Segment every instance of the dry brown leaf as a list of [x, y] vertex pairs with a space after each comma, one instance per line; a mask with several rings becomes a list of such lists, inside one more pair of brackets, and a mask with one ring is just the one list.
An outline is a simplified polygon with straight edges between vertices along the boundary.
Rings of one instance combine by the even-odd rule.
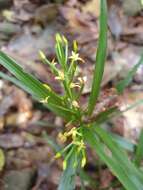
[[90, 0], [92, 1], [87, 1], [87, 3], [82, 7], [82, 11], [86, 13], [91, 13], [93, 16], [98, 17], [99, 17], [100, 11], [100, 0]]

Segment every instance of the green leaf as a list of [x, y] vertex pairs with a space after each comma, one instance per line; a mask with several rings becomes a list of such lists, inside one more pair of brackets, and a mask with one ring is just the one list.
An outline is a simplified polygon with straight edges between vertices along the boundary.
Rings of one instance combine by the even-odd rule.
[[132, 71], [128, 71], [130, 72], [128, 73], [126, 78], [122, 80], [116, 85], [116, 90], [117, 88], [118, 93], [122, 93], [127, 86], [129, 85], [132, 80], [134, 76], [137, 71], [137, 70], [142, 63], [143, 65], [143, 55], [142, 55], [139, 61], [131, 70]]
[[[107, 132], [100, 128], [96, 126], [96, 130], [92, 130], [92, 128], [84, 128], [84, 136], [86, 141], [94, 148], [95, 148], [96, 152], [102, 161], [105, 162], [110, 169], [113, 173], [119, 180], [127, 190], [139, 190], [143, 189], [143, 174], [130, 162], [125, 153], [118, 145], [118, 144], [113, 141], [111, 137]], [[108, 146], [108, 152], [106, 151], [107, 149]], [[106, 146], [106, 150], [105, 148]]]
[[130, 172], [136, 175], [133, 177], [136, 177], [142, 181], [142, 186], [143, 184], [143, 174], [141, 174], [137, 168], [130, 162], [127, 156], [127, 155], [124, 150], [120, 148], [117, 143], [114, 143], [116, 142], [112, 140], [112, 136], [106, 131], [100, 127], [94, 127], [94, 129], [96, 133], [106, 145], [114, 155], [118, 161], [124, 165], [124, 168], [126, 165], [126, 169], [129, 171], [132, 171]]
[[39, 52], [39, 56], [43, 63], [48, 65], [49, 66], [50, 66], [51, 71], [56, 75], [54, 76], [58, 76], [58, 70], [55, 65], [54, 62], [54, 60], [51, 62], [47, 59], [45, 54], [40, 50]]
[[99, 183], [95, 181], [95, 179], [88, 174], [87, 173], [87, 172], [82, 169], [80, 169], [79, 174], [80, 178], [84, 181], [84, 183], [91, 187], [93, 189], [97, 188], [98, 184]]
[[29, 93], [33, 95], [39, 99], [43, 99], [47, 97], [48, 96], [50, 96], [53, 102], [56, 101], [56, 102], [61, 104], [61, 100], [53, 91], [48, 89], [49, 88], [44, 87], [42, 83], [31, 75], [27, 73], [11, 58], [3, 52], [0, 51], [0, 64], [1, 64], [6, 68], [21, 82], [26, 86], [29, 91]]
[[9, 77], [4, 74], [1, 73], [1, 77], [6, 78], [12, 82], [20, 87], [21, 87], [30, 94], [35, 97], [38, 101], [45, 100], [48, 96], [48, 104], [46, 104], [47, 107], [55, 113], [63, 117], [67, 120], [70, 121], [72, 117], [76, 116], [75, 115], [71, 115], [75, 113], [69, 110], [69, 109], [64, 107], [63, 102], [63, 98], [58, 95], [49, 87], [48, 88], [46, 87], [38, 80], [30, 74], [26, 73], [15, 61], [3, 52], [0, 51], [0, 64], [1, 64], [11, 72], [17, 79], [13, 78], [14, 77]]
[[100, 13], [100, 28], [99, 43], [98, 45], [96, 58], [95, 65], [94, 73], [93, 78], [92, 87], [89, 99], [88, 107], [88, 111], [89, 115], [91, 115], [93, 111], [94, 107], [96, 103], [100, 92], [100, 88], [102, 80], [104, 70], [104, 66], [106, 58], [107, 44], [107, 18], [108, 20], [107, 11], [107, 4], [106, 0], [101, 0], [100, 2], [101, 6]]
[[9, 76], [6, 74], [2, 72], [0, 72], [0, 77], [6, 80], [11, 82], [16, 85], [16, 86], [21, 88], [28, 92], [28, 88], [25, 88], [27, 87], [14, 77]]
[[45, 106], [49, 107], [50, 104], [50, 110], [57, 114], [58, 115], [64, 118], [69, 121], [72, 121], [70, 120], [74, 121], [78, 120], [78, 116], [76, 112], [72, 110], [58, 105], [50, 103], [46, 103], [48, 104], [45, 104]]
[[116, 134], [110, 133], [110, 134], [112, 137], [113, 141], [115, 141], [120, 147], [125, 149], [126, 150], [133, 152], [134, 152], [135, 148], [136, 148], [136, 144], [134, 144], [131, 142], [127, 140], [123, 137], [120, 136]]
[[75, 157], [75, 151], [73, 151], [72, 155], [70, 157], [67, 161], [67, 166], [66, 171], [65, 169], [61, 177], [59, 185], [58, 190], [75, 190], [75, 182], [76, 172], [76, 168], [74, 167]]
[[56, 54], [58, 61], [62, 67], [63, 70], [66, 71], [67, 71], [67, 66], [68, 50], [68, 44], [67, 39], [63, 36], [61, 36], [61, 35], [57, 33], [56, 36], [56, 43], [55, 48]]
[[61, 147], [56, 143], [54, 139], [45, 132], [44, 133], [43, 131], [42, 136], [47, 143], [57, 152], [59, 152], [61, 149]]
[[135, 154], [135, 158], [134, 163], [135, 163], [137, 167], [139, 167], [143, 158], [143, 129], [140, 134], [139, 140]]
[[5, 164], [5, 157], [2, 149], [0, 149], [0, 171], [2, 171]]
[[136, 107], [141, 105], [142, 103], [143, 105], [143, 99], [141, 99], [139, 100], [134, 103], [130, 105], [122, 111], [119, 113], [123, 113]]
[[143, 99], [141, 99], [132, 104], [128, 106], [128, 107], [121, 111], [117, 109], [110, 114], [106, 116], [109, 116], [104, 119], [106, 120], [98, 120], [100, 121], [99, 124], [104, 122], [114, 117], [118, 117], [124, 113], [124, 112], [128, 112], [127, 111], [132, 109], [136, 107], [141, 105], [142, 103], [143, 105]]
[[111, 118], [113, 114], [117, 113], [118, 112], [118, 108], [116, 107], [111, 107], [113, 108], [109, 108], [109, 109], [102, 112], [97, 115], [96, 118], [95, 122], [99, 124], [102, 123], [107, 122], [105, 121], [109, 120], [109, 118]]
[[[47, 103], [49, 104], [45, 103], [44, 106], [48, 108], [50, 107], [50, 110], [57, 114], [58, 115], [68, 120], [68, 121], [73, 120], [73, 115], [77, 114], [73, 111], [61, 106], [55, 105], [57, 104], [53, 104], [49, 102]], [[1, 72], [0, 73], [0, 77], [5, 79], [13, 83], [17, 86], [23, 89], [28, 92], [29, 92], [29, 90], [26, 85], [16, 79], [17, 78], [11, 77]], [[36, 96], [35, 98], [37, 99]]]

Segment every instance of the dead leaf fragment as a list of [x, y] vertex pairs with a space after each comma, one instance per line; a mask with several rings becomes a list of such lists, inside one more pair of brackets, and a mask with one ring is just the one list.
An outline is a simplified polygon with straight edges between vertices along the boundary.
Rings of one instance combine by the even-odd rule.
[[40, 7], [36, 10], [34, 18], [36, 23], [39, 23], [44, 25], [45, 26], [46, 24], [54, 19], [55, 19], [56, 15], [57, 17], [58, 12], [58, 8], [57, 4], [47, 4], [45, 5], [44, 5]]
[[87, 1], [87, 4], [86, 2], [85, 6], [82, 7], [82, 11], [86, 13], [90, 13], [96, 17], [99, 17], [100, 11], [100, 0], [90, 0], [92, 1]]
[[2, 134], [4, 135], [0, 135], [0, 147], [1, 147], [5, 149], [13, 148], [17, 148], [23, 146], [24, 144], [24, 140], [20, 135], [16, 134]]

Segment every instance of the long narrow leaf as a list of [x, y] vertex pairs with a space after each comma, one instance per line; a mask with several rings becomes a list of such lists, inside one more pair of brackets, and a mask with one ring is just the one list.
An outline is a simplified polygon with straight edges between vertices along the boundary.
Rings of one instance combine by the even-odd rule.
[[68, 167], [66, 169], [63, 173], [61, 177], [59, 185], [58, 190], [75, 190], [75, 184], [76, 186], [75, 182], [76, 172], [76, 168], [73, 166], [75, 161], [75, 151], [73, 151], [72, 155], [70, 157], [67, 162], [68, 162], [67, 165]]
[[[105, 151], [105, 145], [101, 142], [96, 134], [90, 129], [84, 129], [84, 135], [86, 140], [96, 151], [101, 160], [107, 164], [107, 165], [113, 173], [120, 181], [127, 190], [142, 190], [143, 188], [143, 181], [140, 181], [134, 172], [131, 172], [131, 168], [130, 170], [127, 170], [127, 168], [125, 164], [123, 164], [122, 160], [119, 161], [114, 154], [113, 152], [112, 155], [111, 155]], [[118, 153], [122, 155], [119, 148], [119, 151], [118, 149], [115, 144], [115, 146], [117, 149]]]
[[[18, 82], [16, 79], [12, 78], [9, 77], [9, 79], [17, 85], [21, 87], [33, 96], [38, 100], [45, 100], [48, 96], [48, 103], [46, 106], [51, 110], [57, 114], [63, 117], [67, 120], [71, 120], [71, 118], [69, 118], [69, 115], [73, 114], [71, 111], [64, 107], [63, 103], [62, 98], [49, 88], [47, 88], [38, 80], [30, 74], [26, 73], [15, 61], [3, 52], [0, 51], [0, 64], [2, 65], [10, 71], [18, 80]], [[2, 74], [4, 75], [2, 76], [6, 78], [6, 75]]]
[[[68, 120], [69, 121], [73, 119], [73, 115], [75, 115], [75, 112], [64, 107], [56, 105], [57, 104], [53, 104], [49, 102], [50, 103], [45, 103], [44, 106], [50, 108], [50, 110], [57, 114], [58, 115]], [[5, 79], [13, 83], [17, 86], [28, 92], [29, 92], [29, 90], [26, 85], [16, 79], [17, 78], [11, 77], [1, 72], [0, 73], [0, 77]], [[37, 99], [36, 96], [35, 99]]]
[[61, 99], [55, 94], [42, 85], [42, 83], [31, 75], [25, 72], [15, 61], [3, 52], [0, 52], [0, 64], [1, 64], [6, 68], [19, 80], [24, 83], [26, 87], [30, 89], [28, 90], [31, 91], [33, 95], [34, 95], [39, 98], [46, 98], [47, 96], [51, 96], [55, 98], [55, 101], [58, 101], [58, 103], [61, 103]]
[[109, 109], [102, 112], [97, 115], [95, 122], [99, 124], [100, 123], [106, 122], [108, 120], [110, 120], [108, 119], [112, 117], [112, 115], [114, 115], [117, 111], [118, 113], [118, 108], [116, 107], [111, 107], [113, 108], [109, 108]]
[[129, 85], [132, 80], [132, 79], [137, 71], [137, 69], [141, 66], [139, 65], [143, 64], [143, 55], [142, 55], [139, 61], [131, 70], [127, 75], [127, 77], [119, 82], [116, 86], [116, 88], [118, 92], [118, 93], [122, 93], [127, 86]]
[[114, 141], [122, 148], [123, 148], [128, 151], [134, 152], [136, 147], [136, 144], [134, 144], [131, 142], [127, 140], [123, 137], [120, 136], [116, 134], [111, 133], [110, 135], [112, 136], [113, 141]]
[[134, 176], [134, 180], [138, 181], [138, 183], [141, 183], [143, 188], [143, 175], [131, 162], [128, 158], [127, 155], [124, 150], [120, 148], [117, 143], [114, 143], [116, 142], [112, 140], [112, 138], [109, 133], [100, 127], [96, 127], [98, 126], [94, 127], [94, 129], [96, 133], [102, 140], [110, 150], [114, 156], [115, 156], [118, 161], [118, 162], [122, 163], [122, 164], [126, 169], [128, 172], [129, 173]]
[[[45, 104], [43, 104], [47, 107], [51, 106], [50, 107], [50, 110], [57, 114], [58, 115], [62, 117], [63, 117], [69, 121], [73, 120], [73, 122], [75, 117], [75, 120], [79, 119], [77, 117], [77, 116], [76, 112], [73, 111], [69, 109], [55, 104], [49, 103]], [[73, 117], [74, 115], [74, 118]]]
[[95, 65], [93, 80], [92, 85], [91, 93], [89, 98], [88, 111], [89, 115], [91, 115], [98, 98], [100, 90], [101, 83], [103, 75], [104, 69], [104, 64], [106, 59], [107, 41], [107, 4], [106, 0], [101, 0], [100, 3], [100, 8], [101, 6], [100, 13], [100, 30], [99, 43], [98, 45], [96, 58]]
[[44, 139], [54, 150], [56, 152], [60, 151], [61, 149], [60, 145], [58, 145], [52, 137], [45, 132], [44, 133], [43, 131], [42, 136]]
[[136, 166], [138, 166], [139, 167], [143, 158], [143, 130], [142, 130], [140, 135], [139, 140], [136, 151], [135, 156], [135, 162]]
[[123, 114], [123, 113], [128, 111], [134, 108], [143, 104], [143, 99], [141, 99], [132, 104], [128, 106], [128, 107], [121, 111], [117, 109], [116, 111], [115, 109], [115, 113], [114, 111], [111, 115], [107, 115], [109, 116], [105, 119], [107, 120], [101, 120], [104, 122], [114, 117], [118, 117]]

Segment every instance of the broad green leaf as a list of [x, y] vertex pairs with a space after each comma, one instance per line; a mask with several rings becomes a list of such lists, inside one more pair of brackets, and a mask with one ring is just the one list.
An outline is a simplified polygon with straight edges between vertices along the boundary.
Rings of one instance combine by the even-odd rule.
[[139, 141], [136, 149], [135, 156], [135, 160], [134, 161], [137, 167], [138, 166], [139, 167], [143, 158], [143, 129], [140, 134]]
[[[93, 148], [95, 148], [96, 152], [102, 161], [105, 162], [110, 169], [113, 173], [119, 180], [127, 190], [139, 190], [143, 189], [143, 182], [141, 174], [138, 170], [135, 172], [136, 169], [132, 163], [128, 160], [126, 155], [125, 154], [121, 149], [115, 142], [111, 140], [110, 135], [109, 136], [107, 135], [109, 139], [104, 142], [103, 136], [95, 133], [94, 134], [93, 130], [88, 128], [87, 130], [85, 127], [84, 132], [84, 136], [86, 140], [92, 147]], [[111, 152], [112, 153], [107, 152], [105, 148], [106, 147], [108, 147]], [[122, 160], [126, 159], [125, 160], [125, 161]], [[139, 174], [136, 173], [138, 172]], [[102, 139], [102, 143], [101, 141]], [[116, 148], [116, 152], [115, 150]]]
[[75, 161], [75, 150], [67, 161], [67, 165], [68, 167], [64, 171], [61, 177], [59, 185], [58, 190], [75, 190], [75, 184], [76, 186], [75, 182], [76, 172], [76, 168], [73, 166]]
[[92, 87], [89, 99], [88, 107], [88, 111], [89, 115], [91, 115], [93, 111], [94, 107], [96, 103], [100, 92], [100, 88], [102, 80], [104, 70], [104, 66], [106, 58], [107, 44], [107, 18], [108, 20], [107, 11], [107, 4], [106, 0], [101, 0], [100, 3], [100, 28], [99, 43], [98, 45], [96, 58], [95, 65], [94, 73], [93, 78]]
[[5, 164], [5, 157], [2, 149], [0, 149], [0, 171], [2, 171]]
[[120, 93], [122, 93], [127, 86], [129, 85], [132, 80], [134, 76], [137, 71], [137, 70], [141, 65], [142, 63], [143, 65], [143, 55], [142, 55], [139, 61], [131, 70], [127, 75], [127, 77], [119, 82], [116, 86], [117, 91]]

